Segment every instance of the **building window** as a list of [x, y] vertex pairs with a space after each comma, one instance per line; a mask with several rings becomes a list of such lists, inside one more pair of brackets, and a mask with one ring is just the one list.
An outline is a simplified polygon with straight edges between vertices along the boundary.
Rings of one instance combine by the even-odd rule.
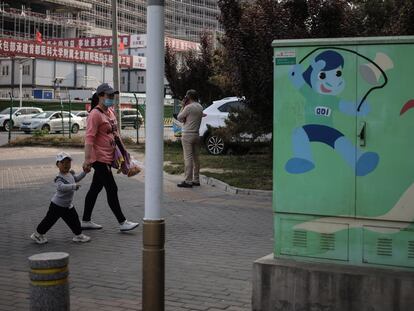
[[9, 74], [9, 65], [5, 65], [3, 66], [2, 67], [2, 75], [4, 76], [8, 76]]
[[23, 73], [23, 75], [30, 75], [30, 65], [24, 65], [22, 69]]

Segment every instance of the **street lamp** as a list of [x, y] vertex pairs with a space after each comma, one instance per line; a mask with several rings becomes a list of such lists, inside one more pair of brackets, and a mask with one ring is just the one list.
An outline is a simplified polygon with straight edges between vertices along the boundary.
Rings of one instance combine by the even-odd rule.
[[106, 68], [104, 67], [106, 67], [106, 63], [105, 59], [102, 59], [102, 83], [105, 83], [105, 72]]
[[165, 311], [165, 252], [164, 248], [165, 240], [165, 223], [161, 212], [163, 192], [163, 110], [164, 96], [163, 92], [164, 84], [164, 33], [165, 29], [164, 18], [164, 0], [148, 0], [147, 4], [147, 78], [146, 91], [147, 95], [146, 112], [146, 136], [145, 159], [146, 170], [145, 179], [145, 212], [143, 230], [143, 286], [142, 301], [143, 311]]
[[28, 58], [26, 58], [18, 59], [19, 67], [19, 106], [21, 109], [22, 105], [22, 100], [23, 96], [22, 85], [23, 65], [26, 61], [35, 59], [32, 57]]

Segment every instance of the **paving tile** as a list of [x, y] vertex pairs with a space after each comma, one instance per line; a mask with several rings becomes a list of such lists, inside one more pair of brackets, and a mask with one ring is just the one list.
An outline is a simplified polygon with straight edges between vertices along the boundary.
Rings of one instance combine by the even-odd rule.
[[[120, 233], [117, 222], [107, 205], [105, 190], [99, 195], [93, 214], [93, 220], [105, 227], [101, 230], [84, 232], [92, 237], [92, 242], [82, 245], [71, 243], [72, 233], [60, 219], [47, 235], [49, 243], [39, 246], [28, 238], [47, 211], [48, 203], [53, 192], [53, 178], [56, 173], [54, 158], [58, 148], [22, 148], [16, 149], [2, 148], [0, 162], [0, 195], [2, 199], [0, 214], [0, 310], [28, 310], [30, 289], [27, 258], [33, 254], [54, 251], [64, 251], [70, 254], [70, 277], [71, 309], [75, 311], [94, 310], [123, 311], [142, 310], [142, 227], [127, 234]], [[167, 311], [223, 310], [234, 311], [250, 310], [252, 265], [254, 260], [272, 252], [272, 220], [271, 199], [244, 195], [233, 195], [205, 185], [189, 191], [182, 191], [175, 186], [182, 177], [166, 175], [163, 212], [166, 222], [166, 245], [165, 306]], [[119, 192], [120, 202], [127, 219], [141, 221], [144, 216], [144, 190], [143, 177], [139, 175], [131, 179], [115, 174]], [[92, 177], [90, 173], [81, 183], [81, 188], [76, 192], [74, 204], [80, 216], [83, 211], [83, 203]], [[73, 156], [75, 169], [79, 170], [84, 155], [80, 149], [68, 150]]]

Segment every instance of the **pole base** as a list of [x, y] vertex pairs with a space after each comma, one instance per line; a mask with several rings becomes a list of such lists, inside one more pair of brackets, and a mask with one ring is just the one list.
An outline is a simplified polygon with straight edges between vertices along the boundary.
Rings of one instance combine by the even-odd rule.
[[143, 270], [142, 303], [143, 311], [164, 311], [165, 273], [165, 251], [164, 247], [165, 241], [165, 220], [144, 220], [143, 227]]

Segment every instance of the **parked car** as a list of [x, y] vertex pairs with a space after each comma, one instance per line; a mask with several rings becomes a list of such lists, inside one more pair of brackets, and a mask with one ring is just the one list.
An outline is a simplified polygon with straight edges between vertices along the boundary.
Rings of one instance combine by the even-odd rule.
[[63, 111], [63, 117], [61, 111], [46, 111], [32, 117], [32, 118], [24, 120], [19, 128], [26, 133], [29, 133], [36, 130], [42, 130], [48, 132], [62, 132], [62, 120], [63, 122], [63, 130], [68, 132], [69, 128], [69, 122], [70, 124], [70, 128], [72, 133], [77, 133], [79, 130], [83, 121], [81, 117], [76, 116], [72, 113], [69, 119], [69, 112]]
[[79, 117], [82, 118], [83, 123], [81, 124], [80, 129], [82, 129], [86, 128], [87, 121], [86, 121], [89, 114], [87, 111], [72, 111], [72, 112], [74, 115]]
[[17, 108], [12, 108], [12, 119], [10, 123], [10, 108], [7, 108], [0, 112], [0, 127], [7, 131], [9, 131], [10, 128], [15, 127], [20, 127], [20, 126], [23, 121], [24, 120], [42, 112], [44, 111], [40, 108], [34, 107], [25, 107], [19, 108], [15, 107]]
[[225, 120], [227, 119], [230, 112], [236, 110], [245, 109], [246, 105], [243, 98], [233, 97], [228, 97], [220, 100], [215, 101], [202, 112], [206, 115], [202, 119], [200, 126], [199, 134], [203, 141], [208, 152], [213, 155], [218, 155], [224, 153], [228, 147], [228, 143], [221, 137], [216, 134], [210, 133], [209, 127], [214, 128], [221, 127], [225, 126]]
[[[222, 137], [218, 136], [216, 133], [212, 133], [211, 129], [225, 126], [225, 121], [228, 117], [229, 113], [234, 110], [238, 110], [246, 108], [246, 104], [244, 102], [244, 98], [234, 97], [228, 97], [215, 101], [203, 111], [204, 115], [201, 122], [199, 132], [200, 137], [209, 153], [213, 155], [219, 155], [225, 153], [228, 148], [230, 143], [234, 145], [239, 143], [239, 139], [229, 142]], [[173, 114], [174, 117], [173, 122], [173, 129], [175, 137], [180, 137], [182, 124], [176, 119], [177, 114]]]
[[121, 128], [124, 129], [125, 127], [129, 127], [138, 128], [143, 124], [143, 118], [140, 112], [135, 109], [122, 109], [121, 111], [120, 109], [121, 117]]

